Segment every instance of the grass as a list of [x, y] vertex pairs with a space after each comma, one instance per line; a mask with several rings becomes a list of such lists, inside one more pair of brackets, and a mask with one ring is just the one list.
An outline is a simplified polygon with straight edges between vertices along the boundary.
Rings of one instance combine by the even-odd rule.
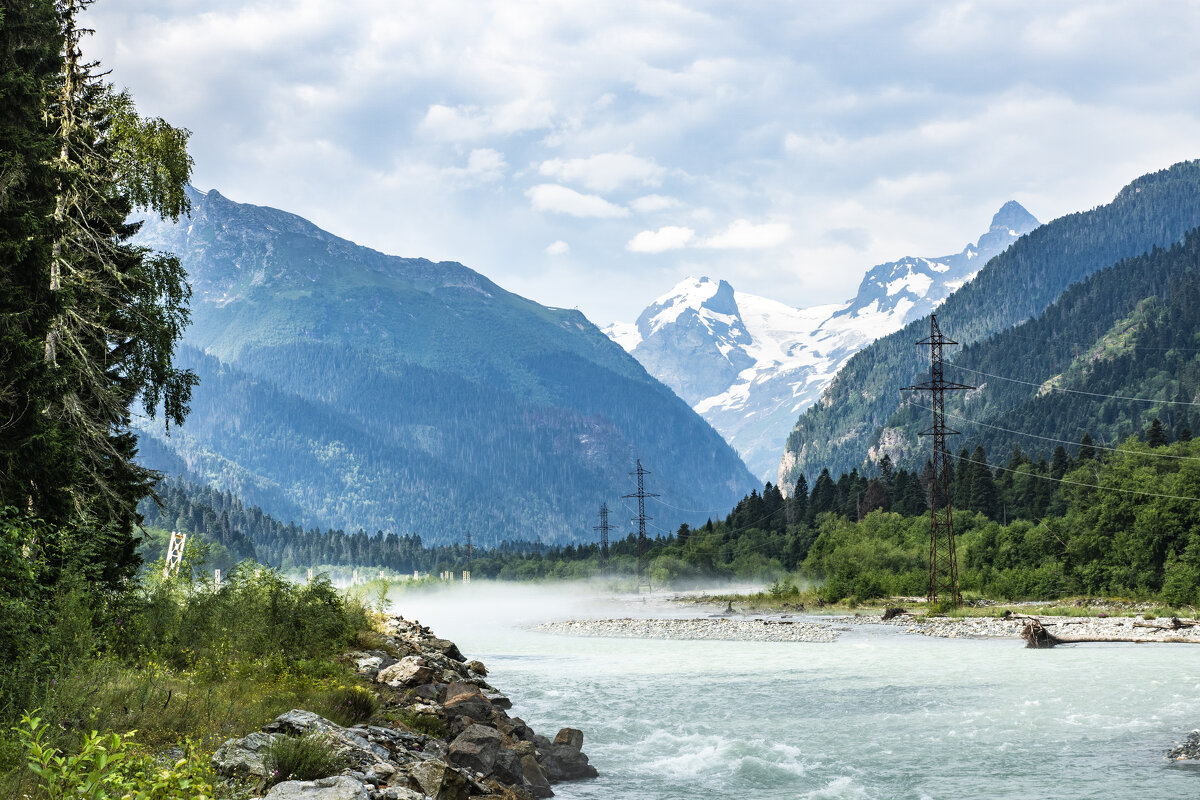
[[[375, 714], [377, 699], [357, 684], [360, 679], [339, 655], [361, 641], [374, 641], [368, 633], [372, 618], [365, 609], [341, 596], [325, 581], [295, 587], [270, 570], [250, 566], [232, 575], [220, 589], [171, 583], [145, 587], [134, 607], [123, 609], [120, 628], [98, 637], [87, 656], [46, 668], [23, 705], [37, 705], [46, 724], [46, 745], [71, 755], [85, 746], [90, 731], [125, 733], [136, 730], [137, 747], [156, 754], [189, 740], [189, 759], [203, 764], [224, 740], [245, 735], [292, 708], [307, 708], [344, 724], [362, 723]], [[0, 797], [18, 797], [17, 787], [36, 785], [10, 719], [0, 719]], [[53, 622], [68, 631], [96, 625], [96, 619], [68, 618]], [[235, 797], [237, 788], [218, 785], [218, 797]], [[76, 617], [87, 609], [73, 606]]]

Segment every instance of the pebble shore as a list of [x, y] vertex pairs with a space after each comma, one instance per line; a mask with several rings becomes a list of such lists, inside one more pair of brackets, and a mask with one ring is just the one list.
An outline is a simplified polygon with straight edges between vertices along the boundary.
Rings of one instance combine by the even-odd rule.
[[[1038, 616], [1043, 625], [1056, 636], [1064, 640], [1079, 639], [1096, 639], [1132, 641], [1139, 640], [1200, 643], [1200, 626], [1182, 628], [1178, 630], [1138, 627], [1134, 624], [1169, 627], [1170, 620], [1147, 621], [1139, 617], [1082, 617]], [[1004, 638], [1019, 639], [1025, 622], [1023, 618], [972, 617], [956, 618], [903, 615], [885, 622], [877, 616], [864, 616], [840, 617], [841, 623], [861, 625], [885, 625], [897, 627], [906, 633], [943, 638]]]
[[621, 638], [692, 640], [797, 642], [813, 642], [826, 643], [836, 641], [838, 634], [829, 623], [819, 622], [754, 618], [745, 619], [720, 617], [704, 619], [613, 619], [552, 622], [537, 626], [536, 630], [562, 635]]
[[[804, 642], [828, 643], [838, 640], [838, 627], [882, 625], [897, 628], [901, 633], [941, 638], [1020, 639], [1025, 620], [1021, 618], [976, 617], [948, 618], [905, 614], [886, 622], [874, 614], [797, 618], [791, 615], [735, 615], [706, 618], [632, 618], [556, 621], [537, 626], [536, 630], [551, 634], [593, 637], [686, 640]], [[1043, 625], [1057, 637], [1068, 642], [1075, 639], [1123, 641], [1200, 643], [1200, 626], [1170, 629], [1170, 620], [1145, 620], [1140, 617], [1080, 617], [1038, 616]]]

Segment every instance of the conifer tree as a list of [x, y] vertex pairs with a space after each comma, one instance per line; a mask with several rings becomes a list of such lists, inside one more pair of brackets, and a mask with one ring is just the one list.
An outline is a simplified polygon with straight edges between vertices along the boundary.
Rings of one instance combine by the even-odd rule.
[[802, 473], [798, 478], [790, 499], [791, 515], [792, 522], [800, 522], [805, 521], [808, 517], [809, 490], [807, 482]]
[[1080, 446], [1077, 457], [1080, 462], [1084, 461], [1096, 459], [1096, 451], [1093, 445], [1093, 440], [1086, 431], [1081, 438], [1080, 442]]
[[974, 462], [971, 486], [970, 509], [983, 514], [989, 518], [996, 518], [999, 500], [999, 495], [992, 472], [987, 463], [986, 454], [982, 446], [978, 446], [970, 458]]
[[1145, 432], [1145, 441], [1152, 447], [1160, 447], [1167, 445], [1167, 439], [1163, 425], [1159, 419], [1155, 416]]

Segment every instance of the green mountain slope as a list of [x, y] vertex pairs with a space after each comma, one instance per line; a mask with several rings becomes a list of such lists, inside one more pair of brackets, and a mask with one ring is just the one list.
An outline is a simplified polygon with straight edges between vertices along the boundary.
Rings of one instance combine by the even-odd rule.
[[[1113, 263], [1180, 240], [1186, 232], [1200, 224], [1200, 161], [1191, 161], [1139, 178], [1123, 189], [1110, 204], [1062, 217], [1027, 234], [986, 265], [976, 278], [948, 298], [938, 311], [939, 324], [947, 335], [967, 345], [1018, 324], [1040, 313], [1072, 284]], [[903, 400], [898, 389], [917, 382], [928, 373], [928, 351], [916, 348], [913, 343], [929, 334], [927, 316], [861, 350], [845, 365], [817, 403], [800, 417], [787, 442], [780, 473], [780, 484], [791, 485], [800, 473], [814, 475], [826, 466], [835, 474], [862, 465], [869, 457], [878, 458], [890, 446], [898, 445], [882, 433]]]
[[725, 509], [756, 482], [729, 446], [683, 402], [576, 311], [547, 308], [513, 294], [460, 264], [387, 256], [330, 235], [298, 217], [277, 210], [235, 203], [214, 192], [193, 197], [194, 210], [186, 224], [147, 222], [140, 243], [179, 253], [194, 285], [193, 320], [179, 358], [201, 377], [191, 415], [180, 431], [144, 451], [152, 465], [177, 470], [181, 458], [193, 479], [238, 492], [248, 502], [285, 518], [293, 508], [305, 524], [420, 534], [426, 542], [457, 541], [471, 528], [477, 541], [590, 539], [596, 507], [630, 491], [629, 471], [637, 457], [654, 472], [653, 488], [684, 509]]

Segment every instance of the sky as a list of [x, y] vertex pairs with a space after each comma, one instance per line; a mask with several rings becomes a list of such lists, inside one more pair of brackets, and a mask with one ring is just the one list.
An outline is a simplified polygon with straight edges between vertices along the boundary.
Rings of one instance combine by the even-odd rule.
[[977, 239], [1002, 203], [1014, 198], [1042, 221], [1107, 202], [1131, 179], [1200, 154], [1200, 3], [889, 0], [874, 2], [623, 2], [304, 0], [99, 0], [84, 21], [97, 32], [84, 46], [136, 100], [140, 111], [192, 131], [193, 183], [234, 200], [291, 210], [340, 236], [394, 255], [460, 261], [508, 289], [547, 305], [579, 309], [597, 324], [633, 320], [647, 303], [690, 274], [726, 279], [738, 289], [802, 307], [848, 299], [868, 267], [908, 255], [941, 256]]

